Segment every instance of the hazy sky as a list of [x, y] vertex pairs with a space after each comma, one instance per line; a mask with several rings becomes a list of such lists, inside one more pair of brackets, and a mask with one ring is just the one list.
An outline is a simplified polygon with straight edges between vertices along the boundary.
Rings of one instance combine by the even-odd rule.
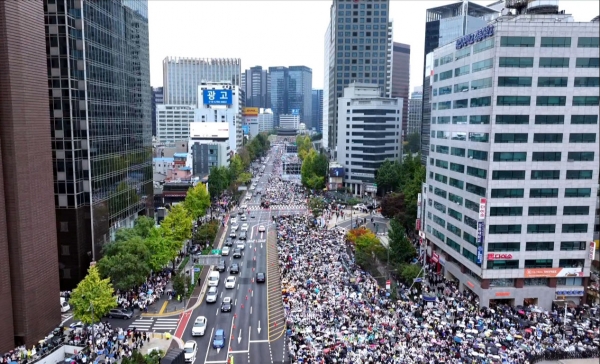
[[[305, 65], [313, 69], [313, 88], [322, 88], [324, 63], [324, 35], [329, 22], [330, 0], [271, 0], [267, 1], [199, 0], [178, 1], [166, 0], [149, 0], [150, 64], [152, 86], [162, 86], [162, 60], [167, 56], [210, 58], [242, 58], [242, 71], [256, 65], [265, 67], [278, 66]], [[451, 3], [456, 1], [391, 0], [390, 17], [394, 22], [394, 41], [411, 45], [411, 90], [422, 83], [425, 16], [425, 9]], [[597, 0], [577, 1], [561, 0], [560, 9], [574, 15], [576, 21], [589, 21], [599, 13]], [[495, 1], [475, 1], [483, 6]]]

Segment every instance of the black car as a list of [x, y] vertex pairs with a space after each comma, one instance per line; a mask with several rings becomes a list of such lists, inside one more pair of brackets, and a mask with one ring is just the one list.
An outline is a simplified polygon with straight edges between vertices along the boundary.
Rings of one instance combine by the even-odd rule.
[[229, 247], [233, 246], [233, 239], [229, 237], [228, 237], [225, 242], [224, 244]]
[[236, 263], [232, 263], [230, 267], [230, 274], [239, 274], [239, 265]]
[[265, 283], [266, 279], [266, 277], [265, 273], [261, 272], [257, 272], [259, 273], [256, 273], [256, 282], [259, 283]]
[[231, 312], [232, 308], [231, 298], [227, 297], [226, 296], [223, 300], [221, 307], [221, 312]]
[[225, 270], [225, 260], [223, 259], [221, 259], [214, 269], [220, 272], [224, 272]]
[[247, 238], [247, 232], [245, 231], [241, 231], [240, 236], [239, 234], [239, 239], [242, 240], [246, 240]]
[[110, 318], [116, 318], [127, 319], [131, 319], [131, 318], [133, 314], [132, 312], [121, 309], [111, 309], [108, 314], [107, 316]]
[[234, 249], [233, 256], [233, 258], [241, 258], [242, 256], [241, 250], [239, 249]]

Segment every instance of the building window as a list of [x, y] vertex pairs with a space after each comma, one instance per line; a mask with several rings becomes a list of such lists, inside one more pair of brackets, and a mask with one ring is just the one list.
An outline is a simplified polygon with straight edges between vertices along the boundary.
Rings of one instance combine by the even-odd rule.
[[596, 96], [573, 96], [573, 106], [598, 106], [600, 97]]
[[472, 176], [484, 179], [488, 178], [487, 177], [487, 170], [468, 166], [467, 169], [467, 174]]
[[68, 232], [69, 230], [69, 223], [67, 222], [60, 222], [60, 232]]
[[70, 255], [70, 246], [68, 245], [61, 245], [61, 254], [62, 256], [66, 256]]
[[535, 115], [535, 124], [542, 124], [549, 125], [564, 124], [564, 115]]
[[478, 53], [485, 50], [493, 48], [494, 44], [494, 38], [490, 38], [473, 45], [473, 54]]
[[571, 124], [597, 124], [598, 122], [598, 115], [572, 115], [571, 118]]
[[535, 47], [535, 37], [517, 36], [501, 36], [501, 47]]
[[595, 143], [596, 139], [596, 134], [594, 133], [571, 133], [569, 136], [569, 143]]
[[527, 233], [530, 234], [538, 234], [555, 233], [555, 224], [528, 224], [527, 227]]
[[65, 279], [71, 279], [71, 273], [70, 275], [71, 269], [67, 268], [63, 268], [65, 269], [62, 269], [62, 278]]
[[568, 78], [566, 77], [538, 77], [538, 87], [567, 87], [568, 82]]
[[592, 179], [593, 174], [593, 170], [567, 170], [566, 177], [566, 179], [571, 180]]
[[564, 96], [537, 96], [536, 101], [536, 106], [565, 106], [566, 104], [566, 97]]
[[559, 267], [564, 268], [582, 268], [584, 265], [584, 259], [560, 259], [559, 262]]
[[491, 196], [493, 198], [522, 198], [524, 195], [524, 189], [520, 189], [516, 188], [518, 189], [492, 189]]
[[498, 171], [493, 171], [492, 175], [492, 179], [495, 180], [524, 180], [525, 178], [525, 171], [523, 170], [500, 170]]
[[548, 286], [549, 281], [548, 278], [528, 278], [524, 279], [524, 286]]
[[456, 109], [467, 108], [468, 106], [468, 99], [463, 99], [461, 100], [456, 100], [455, 99], [453, 108]]
[[465, 166], [461, 165], [463, 164], [454, 163], [450, 163], [450, 170], [455, 171], [453, 172], [464, 173], [465, 171]]
[[493, 82], [491, 77], [487, 78], [486, 78], [475, 80], [474, 79], [471, 83], [471, 88], [472, 90], [481, 89], [492, 87]]
[[465, 82], [463, 83], [455, 84], [454, 87], [454, 93], [465, 92], [469, 90], [469, 82]]
[[553, 260], [551, 259], [539, 259], [535, 260], [525, 260], [525, 264], [524, 267], [527, 268], [552, 268]]
[[467, 47], [457, 51], [455, 54], [455, 60], [457, 60], [470, 56], [470, 47]]
[[481, 197], [485, 197], [486, 193], [486, 188], [475, 185], [470, 183], [466, 183], [466, 191], [470, 192], [477, 195]]
[[558, 188], [531, 188], [530, 191], [529, 197], [532, 198], [557, 198], [558, 196]]
[[479, 204], [467, 199], [465, 201], [465, 207], [475, 212], [479, 212]]
[[526, 161], [527, 153], [525, 152], [494, 152], [493, 159], [493, 161], [498, 162], [521, 162]]
[[437, 159], [435, 163], [436, 167], [442, 168], [444, 169], [448, 169], [448, 163], [449, 162], [438, 159]]
[[461, 237], [461, 233], [462, 233], [461, 229], [455, 226], [450, 223], [448, 223], [447, 226], [447, 230], [451, 232], [459, 237]]
[[568, 161], [594, 161], [594, 152], [568, 152]]
[[491, 207], [490, 210], [490, 216], [522, 216], [523, 208], [521, 207]]
[[560, 179], [560, 170], [532, 170], [530, 176], [532, 180], [556, 180]]
[[514, 269], [518, 269], [519, 267], [519, 261], [517, 260], [488, 260], [487, 263], [487, 269], [500, 270]]
[[580, 251], [585, 250], [587, 249], [586, 245], [587, 245], [585, 241], [563, 241], [565, 242], [561, 242], [560, 250], [563, 251]]
[[488, 252], [516, 252], [520, 251], [520, 243], [518, 242], [511, 242], [507, 243], [489, 243], [488, 246]]
[[[448, 208], [448, 215], [452, 217], [457, 220], [462, 222], [463, 218], [463, 217], [462, 213], [459, 212], [450, 208]], [[460, 234], [459, 235], [460, 237]]]
[[474, 246], [478, 246], [478, 243], [476, 242], [476, 238], [472, 235], [468, 233], [465, 231], [463, 231], [463, 240], [464, 240]]
[[557, 214], [557, 207], [555, 206], [530, 206], [528, 209], [528, 216], [556, 216]]
[[564, 277], [565, 278], [557, 278], [557, 285], [564, 286], [582, 286], [583, 284], [583, 278], [579, 277], [572, 277], [568, 278]]
[[[439, 146], [434, 146], [436, 147], [435, 151], [438, 153], [444, 154], [448, 154], [449, 151], [449, 147], [447, 146], [443, 146], [437, 145]], [[432, 146], [433, 148], [433, 145]]]
[[502, 77], [498, 77], [498, 86], [501, 87], [531, 87], [532, 83], [532, 77], [516, 77], [500, 76]]
[[530, 106], [531, 101], [531, 97], [529, 96], [497, 96], [497, 105], [500, 106]]
[[458, 205], [462, 206], [463, 204], [463, 198], [460, 196], [456, 195], [452, 193], [449, 193], [449, 195], [448, 200], [457, 204]]
[[496, 119], [495, 123], [498, 124], [529, 124], [529, 115], [496, 115]]
[[[466, 258], [471, 262], [479, 266], [482, 265], [477, 263], [477, 255], [471, 252], [464, 247], [462, 249], [462, 255]], [[472, 275], [473, 277], [476, 275]]]
[[477, 222], [476, 220], [471, 218], [471, 217], [465, 215], [463, 219], [463, 222], [467, 225], [474, 229], [477, 229]]
[[566, 188], [565, 191], [564, 197], [567, 198], [581, 198], [590, 197], [591, 195], [591, 188]]
[[461, 148], [451, 147], [450, 150], [450, 154], [454, 155], [458, 157], [464, 157], [465, 155], [465, 148]]
[[550, 47], [565, 48], [569, 48], [571, 45], [571, 38], [569, 37], [542, 37], [541, 40], [541, 47]]
[[533, 152], [532, 155], [532, 161], [544, 162], [553, 161], [560, 161], [561, 159], [561, 152]]
[[491, 97], [489, 96], [485, 96], [487, 97], [471, 98], [470, 105], [470, 107], [474, 108], [477, 107], [481, 107], [490, 106], [491, 104]]
[[499, 63], [499, 67], [510, 68], [533, 68], [533, 57], [500, 57]]
[[494, 143], [527, 143], [528, 141], [528, 134], [526, 133], [495, 133], [494, 139]]
[[563, 209], [563, 215], [566, 216], [577, 216], [575, 215], [584, 216], [588, 216], [589, 214], [589, 206], [564, 206]]
[[439, 75], [439, 81], [441, 81], [452, 78], [453, 72], [452, 70], [447, 70], [449, 71], [441, 72]]
[[569, 66], [569, 58], [565, 57], [540, 57], [539, 62], [539, 67], [542, 68], [568, 68]]
[[593, 58], [577, 58], [576, 61], [576, 68], [599, 68], [600, 66], [600, 58], [596, 57], [591, 57]]
[[485, 142], [485, 143], [489, 142], [489, 133], [485, 133], [469, 132], [469, 141], [474, 142]]
[[470, 70], [470, 65], [466, 65], [458, 68], [455, 68], [454, 72], [454, 76], [457, 77], [464, 75], [469, 74]]
[[467, 118], [467, 116], [453, 116], [452, 119], [452, 124], [462, 125], [468, 123]]
[[490, 122], [490, 116], [488, 115], [472, 115], [470, 116], [469, 117], [469, 124], [476, 125], [482, 125], [489, 124]]
[[526, 245], [526, 251], [553, 251], [554, 249], [554, 242], [527, 242]]
[[563, 134], [561, 133], [535, 133], [534, 135], [533, 142], [536, 143], [562, 143], [563, 139]]
[[578, 47], [581, 48], [598, 48], [599, 46], [599, 37], [579, 37], [578, 40]]

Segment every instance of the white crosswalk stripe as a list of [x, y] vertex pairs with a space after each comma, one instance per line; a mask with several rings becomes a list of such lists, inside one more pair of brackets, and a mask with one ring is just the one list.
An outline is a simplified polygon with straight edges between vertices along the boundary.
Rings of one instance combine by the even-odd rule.
[[303, 210], [307, 209], [307, 206], [305, 205], [275, 205], [271, 206], [272, 211], [273, 210]]
[[179, 318], [156, 318], [156, 320], [152, 328], [153, 331], [168, 331], [175, 330], [177, 327], [179, 320]]
[[130, 324], [128, 328], [131, 329], [135, 328], [139, 331], [149, 331], [154, 322], [154, 318], [141, 318], [135, 320]]

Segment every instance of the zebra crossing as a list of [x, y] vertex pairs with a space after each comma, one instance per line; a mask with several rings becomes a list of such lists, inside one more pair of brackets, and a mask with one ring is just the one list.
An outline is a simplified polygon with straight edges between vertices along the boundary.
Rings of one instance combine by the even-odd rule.
[[[272, 210], [306, 210], [308, 206], [299, 204], [295, 204], [293, 205], [271, 205], [270, 208]], [[248, 206], [247, 209], [250, 210], [269, 210], [257, 205], [253, 205], [255, 206]]]
[[148, 332], [150, 331], [155, 332], [173, 332], [177, 327], [180, 318], [160, 317], [143, 317], [135, 320], [129, 325], [128, 329], [132, 329], [134, 328], [139, 331]]

